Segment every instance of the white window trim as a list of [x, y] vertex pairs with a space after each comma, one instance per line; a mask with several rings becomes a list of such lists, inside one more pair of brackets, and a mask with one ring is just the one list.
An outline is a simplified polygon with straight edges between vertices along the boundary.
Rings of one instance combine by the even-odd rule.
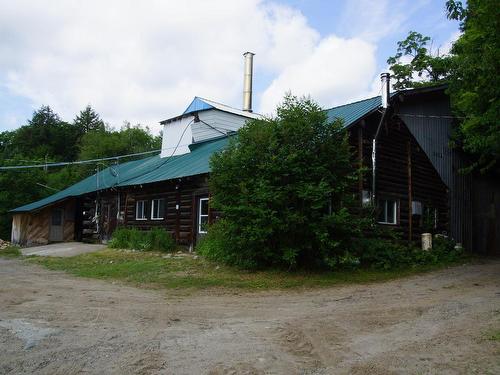
[[[154, 202], [156, 201], [160, 202], [158, 201], [164, 200], [164, 198], [154, 198], [156, 199], [152, 199], [151, 204], [151, 220], [164, 220], [164, 217], [154, 217], [155, 212], [154, 207]], [[159, 211], [160, 206], [158, 203], [158, 209]]]
[[378, 221], [379, 224], [393, 225], [397, 225], [398, 223], [398, 202], [396, 199], [392, 199], [388, 198], [389, 199], [380, 199], [379, 203], [380, 202], [383, 201], [384, 203], [384, 208], [383, 206], [384, 212], [384, 216], [387, 220], [388, 215], [387, 212], [388, 204], [386, 204], [390, 201], [394, 202], [393, 203], [394, 215], [393, 214], [394, 219], [394, 222], [384, 221]]
[[[145, 213], [145, 209], [147, 202], [147, 200], [137, 200], [136, 203], [136, 213], [135, 218], [136, 220], [140, 220], [142, 221], [147, 220], [146, 214]], [[142, 201], [142, 217], [139, 217], [139, 213], [138, 209], [140, 201], [141, 203]]]
[[201, 225], [201, 218], [204, 217], [209, 217], [209, 214], [201, 214], [202, 206], [201, 202], [203, 201], [207, 201], [208, 203], [209, 198], [200, 198], [199, 201], [198, 206], [199, 204], [198, 211], [198, 233], [202, 234], [206, 234], [207, 232], [206, 230], [202, 230]]

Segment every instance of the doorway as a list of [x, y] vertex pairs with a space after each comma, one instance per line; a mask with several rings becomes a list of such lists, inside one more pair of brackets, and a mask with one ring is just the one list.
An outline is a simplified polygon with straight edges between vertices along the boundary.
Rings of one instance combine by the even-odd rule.
[[51, 220], [50, 224], [49, 239], [50, 242], [63, 242], [64, 213], [64, 209], [53, 209], [51, 213]]

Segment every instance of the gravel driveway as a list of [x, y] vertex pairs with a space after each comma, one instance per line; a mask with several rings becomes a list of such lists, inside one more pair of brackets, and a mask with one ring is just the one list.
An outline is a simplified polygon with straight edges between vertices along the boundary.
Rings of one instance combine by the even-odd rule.
[[383, 283], [337, 287], [319, 290], [254, 293], [226, 293], [202, 292], [188, 296], [180, 296], [164, 291], [145, 290], [107, 282], [78, 278], [14, 260], [0, 260], [0, 374], [75, 374], [79, 373], [102, 374], [404, 374], [500, 374], [500, 342], [488, 338], [500, 329], [500, 261], [493, 261], [486, 264], [462, 266], [427, 274]]

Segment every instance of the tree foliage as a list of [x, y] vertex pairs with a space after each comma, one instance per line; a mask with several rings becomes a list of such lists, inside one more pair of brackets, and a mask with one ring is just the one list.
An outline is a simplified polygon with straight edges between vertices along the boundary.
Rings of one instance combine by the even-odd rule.
[[77, 115], [73, 122], [75, 126], [79, 128], [82, 133], [87, 133], [93, 131], [105, 131], [105, 124], [101, 119], [98, 113], [89, 105]]
[[447, 8], [449, 17], [461, 21], [462, 34], [452, 47], [453, 61], [449, 83], [449, 91], [453, 108], [457, 115], [463, 117], [459, 129], [459, 140], [465, 150], [477, 156], [476, 160], [471, 169], [500, 173], [499, 159], [500, 155], [500, 55], [500, 8], [497, 0], [469, 0], [466, 7], [459, 1], [447, 1]]
[[396, 81], [393, 87], [397, 89], [411, 88], [438, 83], [447, 82], [453, 110], [459, 121], [454, 144], [471, 154], [473, 162], [467, 171], [478, 170], [482, 172], [500, 173], [499, 161], [500, 155], [500, 80], [500, 8], [497, 0], [470, 0], [466, 3], [456, 0], [447, 0], [446, 7], [448, 18], [459, 21], [462, 33], [452, 48], [449, 55], [441, 56], [432, 53], [429, 48], [430, 38], [411, 30], [406, 40], [398, 42], [396, 54], [387, 60], [393, 73], [393, 77]]
[[[71, 161], [129, 154], [159, 149], [161, 145], [160, 137], [152, 135], [149, 130], [126, 123], [119, 131], [105, 126], [99, 115], [89, 106], [79, 113], [71, 124], [64, 121], [48, 106], [43, 106], [34, 112], [27, 124], [15, 130], [0, 132], [0, 166], [36, 164], [59, 161]], [[95, 172], [96, 164], [87, 164], [45, 169], [41, 168], [0, 171], [0, 239], [10, 239], [11, 216], [7, 212], [13, 208], [42, 198], [67, 187]], [[100, 168], [104, 167], [107, 163], [100, 162]]]
[[350, 199], [349, 188], [355, 178], [355, 169], [351, 163], [351, 154], [341, 122], [327, 123], [326, 113], [311, 100], [287, 96], [278, 110], [275, 118], [251, 121], [239, 131], [226, 150], [212, 157], [210, 183], [213, 207], [223, 212], [223, 218], [211, 227], [207, 238], [198, 249], [207, 256], [246, 268], [277, 266], [291, 267], [307, 265], [335, 266], [341, 263], [352, 236], [359, 232], [359, 221], [352, 216], [348, 209]]
[[390, 66], [392, 72], [392, 76], [396, 81], [393, 85], [394, 89], [404, 89], [417, 87], [442, 82], [449, 75], [450, 58], [447, 56], [432, 55], [429, 45], [431, 38], [414, 31], [410, 31], [406, 39], [402, 41], [398, 42], [398, 47], [395, 55], [388, 58], [387, 62]]
[[82, 136], [80, 144], [80, 151], [79, 158], [83, 160], [135, 153], [139, 153], [144, 151], [161, 149], [161, 137], [157, 136], [152, 136], [148, 128], [143, 128], [139, 125], [133, 126], [126, 121], [119, 131], [111, 129], [101, 129], [88, 132]]

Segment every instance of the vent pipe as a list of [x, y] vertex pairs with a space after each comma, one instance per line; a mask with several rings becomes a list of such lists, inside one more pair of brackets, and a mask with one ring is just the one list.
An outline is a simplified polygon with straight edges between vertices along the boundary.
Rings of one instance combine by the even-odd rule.
[[252, 112], [252, 90], [253, 68], [253, 59], [254, 53], [250, 52], [245, 52], [243, 55], [245, 60], [244, 65], [244, 73], [243, 96], [243, 110], [245, 111]]
[[376, 199], [376, 183], [377, 161], [377, 140], [381, 127], [386, 119], [388, 109], [389, 105], [390, 91], [390, 74], [386, 72], [381, 74], [382, 91], [381, 98], [383, 111], [377, 128], [374, 137], [372, 141], [372, 204], [375, 205], [377, 204]]
[[381, 95], [382, 103], [382, 107], [387, 109], [390, 96], [390, 74], [386, 72], [381, 74], [382, 93]]

